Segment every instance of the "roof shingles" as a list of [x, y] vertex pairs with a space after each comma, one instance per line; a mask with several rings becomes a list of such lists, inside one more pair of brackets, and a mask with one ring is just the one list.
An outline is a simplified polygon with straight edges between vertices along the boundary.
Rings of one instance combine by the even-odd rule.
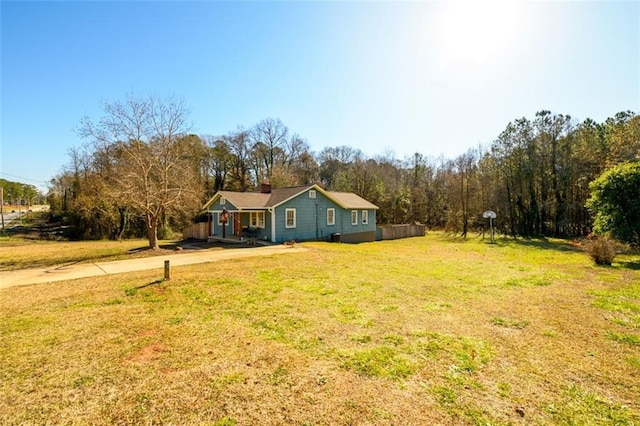
[[307, 186], [302, 186], [272, 189], [271, 193], [249, 192], [220, 191], [219, 195], [225, 198], [238, 209], [242, 210], [255, 209], [262, 209], [274, 207], [310, 189], [318, 189], [344, 208], [349, 209], [378, 209], [378, 207], [354, 193], [336, 192], [326, 191], [315, 185], [309, 185]]
[[331, 197], [332, 197], [346, 208], [351, 209], [377, 209], [378, 207], [368, 201], [357, 195], [353, 193], [337, 192], [328, 192]]

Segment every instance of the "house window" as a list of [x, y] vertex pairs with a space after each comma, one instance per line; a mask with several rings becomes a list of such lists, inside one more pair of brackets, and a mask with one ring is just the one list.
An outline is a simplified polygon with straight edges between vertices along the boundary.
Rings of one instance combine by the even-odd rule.
[[351, 221], [352, 225], [357, 225], [358, 223], [358, 214], [357, 210], [352, 210], [351, 215]]
[[222, 217], [221, 212], [215, 212], [215, 213], [217, 217], [217, 223], [218, 225], [222, 225], [221, 217], [221, 215]]
[[295, 228], [296, 226], [296, 209], [292, 208], [287, 208], [285, 211], [285, 227], [288, 228]]
[[312, 199], [316, 199], [316, 190], [309, 190], [309, 198]]
[[221, 205], [225, 205], [226, 203], [226, 199], [223, 197], [221, 197], [219, 203]]
[[265, 213], [263, 212], [250, 212], [250, 227], [257, 228], [264, 228], [265, 226]]
[[366, 210], [362, 210], [362, 224], [368, 224], [368, 211]]
[[328, 208], [327, 211], [327, 225], [334, 225], [335, 223], [335, 209], [333, 208]]

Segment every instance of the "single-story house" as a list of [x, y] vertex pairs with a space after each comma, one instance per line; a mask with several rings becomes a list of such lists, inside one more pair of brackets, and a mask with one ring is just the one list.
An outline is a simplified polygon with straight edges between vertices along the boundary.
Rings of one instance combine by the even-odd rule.
[[374, 241], [376, 236], [376, 211], [378, 207], [357, 195], [352, 193], [326, 191], [316, 184], [303, 186], [271, 189], [271, 185], [263, 184], [260, 192], [218, 191], [203, 207], [208, 213], [208, 232], [210, 237], [235, 238], [244, 238], [249, 237], [277, 243], [288, 241], [335, 240], [346, 242], [355, 242]]

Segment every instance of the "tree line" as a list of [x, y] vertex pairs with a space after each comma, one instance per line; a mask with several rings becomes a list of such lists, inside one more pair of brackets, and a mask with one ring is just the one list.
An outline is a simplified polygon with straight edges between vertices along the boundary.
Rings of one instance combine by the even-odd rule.
[[40, 203], [44, 197], [43, 196], [34, 185], [11, 181], [0, 178], [0, 186], [3, 190], [3, 200], [5, 204], [20, 205], [28, 206]]
[[80, 133], [88, 143], [69, 150], [69, 164], [52, 180], [49, 195], [52, 213], [72, 224], [77, 238], [121, 238], [129, 236], [148, 236], [151, 247], [157, 247], [158, 237], [193, 220], [206, 200], [219, 190], [255, 191], [263, 181], [269, 181], [274, 188], [317, 183], [328, 190], [353, 192], [379, 206], [378, 223], [420, 223], [466, 236], [469, 232], [481, 232], [487, 224], [481, 213], [492, 209], [498, 216], [494, 224], [501, 234], [515, 236], [581, 236], [590, 232], [594, 221], [585, 206], [590, 194], [589, 184], [611, 166], [640, 159], [640, 116], [632, 112], [621, 112], [601, 123], [588, 119], [578, 124], [568, 115], [540, 111], [531, 119], [524, 117], [511, 121], [492, 143], [474, 148], [452, 159], [427, 157], [418, 152], [401, 160], [392, 153], [370, 156], [350, 146], [325, 147], [319, 153], [312, 152], [307, 141], [276, 118], [267, 118], [249, 127], [239, 127], [225, 135], [194, 135], [188, 122], [189, 110], [180, 99], [130, 98], [103, 105], [103, 115], [96, 123], [87, 117], [81, 121]]

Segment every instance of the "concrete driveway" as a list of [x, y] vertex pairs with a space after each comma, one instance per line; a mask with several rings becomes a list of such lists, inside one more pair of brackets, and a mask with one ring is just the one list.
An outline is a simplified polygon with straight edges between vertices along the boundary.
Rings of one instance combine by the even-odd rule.
[[61, 265], [42, 268], [0, 272], [0, 289], [16, 286], [44, 283], [90, 277], [155, 269], [159, 269], [159, 275], [163, 276], [164, 262], [169, 259], [171, 267], [212, 262], [241, 258], [303, 252], [308, 250], [302, 247], [279, 245], [250, 248], [214, 250], [200, 250], [196, 252], [183, 252], [178, 254], [162, 255], [144, 258], [103, 262]]

